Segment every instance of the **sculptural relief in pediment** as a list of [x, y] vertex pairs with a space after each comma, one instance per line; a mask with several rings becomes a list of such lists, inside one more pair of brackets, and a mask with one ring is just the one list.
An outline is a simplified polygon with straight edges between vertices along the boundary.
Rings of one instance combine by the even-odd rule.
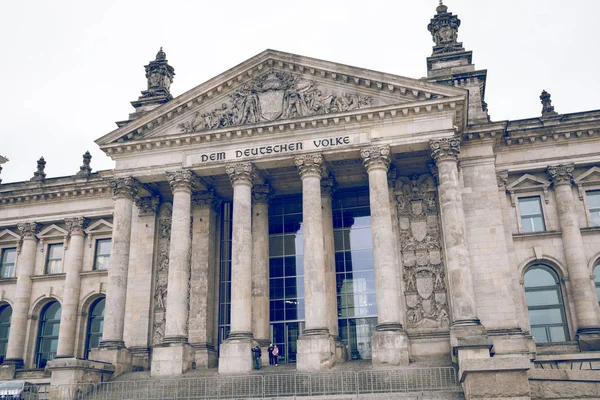
[[195, 112], [192, 116], [177, 125], [181, 132], [194, 132], [250, 124], [317, 115], [346, 112], [369, 107], [374, 103], [373, 97], [353, 92], [344, 92], [322, 86], [317, 81], [308, 79], [301, 76], [281, 72], [271, 71], [244, 84], [239, 89], [228, 95], [227, 100], [218, 107]]

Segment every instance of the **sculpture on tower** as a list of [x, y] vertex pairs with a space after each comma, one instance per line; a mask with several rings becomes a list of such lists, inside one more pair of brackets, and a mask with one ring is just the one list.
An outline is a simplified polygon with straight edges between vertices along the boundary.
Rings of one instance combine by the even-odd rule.
[[130, 115], [130, 119], [134, 119], [138, 117], [143, 113], [151, 110], [169, 101], [173, 98], [170, 92], [170, 86], [173, 81], [175, 73], [173, 67], [169, 65], [166, 58], [166, 54], [161, 47], [156, 55], [155, 59], [145, 66], [145, 75], [147, 79], [147, 90], [142, 91], [140, 98], [130, 103], [135, 107], [136, 112]]
[[457, 51], [465, 51], [461, 43], [457, 42], [458, 29], [461, 23], [460, 19], [456, 16], [448, 12], [448, 7], [441, 2], [436, 9], [437, 13], [430, 21], [428, 28], [432, 35], [435, 44], [433, 54], [438, 54]]

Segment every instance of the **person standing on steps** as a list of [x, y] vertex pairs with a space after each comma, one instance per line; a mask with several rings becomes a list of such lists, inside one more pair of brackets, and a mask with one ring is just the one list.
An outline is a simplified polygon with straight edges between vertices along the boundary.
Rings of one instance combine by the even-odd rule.
[[274, 358], [273, 355], [273, 351], [274, 347], [273, 343], [271, 343], [268, 348], [269, 358], [269, 365], [272, 366], [275, 364]]
[[260, 370], [261, 366], [260, 361], [261, 355], [262, 355], [260, 347], [258, 345], [253, 348], [252, 349], [252, 353], [254, 360], [254, 366], [256, 370]]
[[273, 359], [275, 366], [278, 366], [278, 361], [279, 349], [277, 345], [275, 344], [272, 351]]

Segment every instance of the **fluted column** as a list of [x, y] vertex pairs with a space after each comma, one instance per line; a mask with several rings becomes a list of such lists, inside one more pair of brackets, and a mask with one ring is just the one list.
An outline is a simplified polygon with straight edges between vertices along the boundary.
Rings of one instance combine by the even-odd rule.
[[445, 138], [430, 141], [431, 155], [438, 167], [439, 199], [446, 255], [446, 265], [451, 296], [453, 326], [466, 326], [481, 325], [477, 316], [474, 290], [470, 266], [470, 261], [466, 238], [465, 218], [459, 182], [457, 162], [460, 149], [460, 140], [456, 138]]
[[323, 157], [319, 154], [304, 156], [298, 156], [295, 160], [302, 181], [303, 221], [303, 246], [305, 250], [304, 258], [305, 286], [305, 326], [304, 335], [317, 334], [329, 334], [326, 306], [325, 262], [321, 200], [321, 178], [323, 167]]
[[327, 326], [332, 337], [339, 338], [338, 316], [337, 309], [336, 275], [335, 262], [335, 252], [334, 233], [332, 209], [332, 195], [335, 189], [335, 182], [333, 178], [326, 178], [321, 180], [321, 202], [324, 248], [325, 270], [326, 313], [328, 322]]
[[108, 273], [108, 279], [102, 341], [100, 343], [100, 348], [124, 348], [123, 335], [127, 289], [127, 279], [131, 238], [132, 214], [134, 199], [138, 192], [138, 183], [133, 177], [125, 177], [108, 180], [114, 194], [114, 210], [112, 240], [111, 263]]
[[231, 329], [230, 338], [243, 337], [252, 338], [252, 313], [250, 312], [252, 305], [252, 213], [251, 205], [252, 201], [252, 188], [256, 174], [254, 167], [251, 163], [245, 162], [227, 166], [226, 171], [233, 186], [232, 246], [231, 299]]
[[24, 349], [31, 295], [31, 289], [32, 285], [31, 278], [34, 270], [37, 240], [36, 235], [39, 229], [39, 224], [32, 222], [18, 224], [17, 228], [22, 237], [22, 242], [21, 249], [16, 267], [16, 273], [17, 279], [15, 297], [8, 342], [5, 363], [12, 363], [19, 367], [23, 365], [24, 354]]
[[[572, 173], [574, 169], [574, 164], [550, 165], [547, 170], [551, 178], [554, 188], [565, 257], [573, 291], [571, 295], [574, 301], [578, 328], [577, 333], [582, 350], [600, 350], [600, 317], [598, 309], [598, 300], [593, 282], [590, 276], [592, 272], [588, 269], [583, 240], [580, 229], [572, 191]], [[596, 337], [590, 342], [589, 338], [582, 338], [591, 335]]]
[[387, 175], [390, 162], [390, 151], [389, 146], [375, 146], [361, 150], [361, 156], [368, 173], [373, 247], [375, 280], [376, 286], [378, 320], [377, 331], [402, 330], [400, 309], [398, 299], [397, 271], [396, 270], [393, 238], [394, 238], [391, 216]]
[[166, 176], [173, 194], [173, 205], [169, 259], [168, 290], [167, 295], [165, 335], [162, 343], [187, 342], [188, 332], [188, 302], [190, 273], [191, 239], [191, 193], [196, 179], [190, 170], [180, 170], [173, 172], [167, 172]]
[[233, 187], [232, 245], [231, 272], [231, 329], [228, 339], [221, 344], [219, 358], [219, 373], [244, 373], [252, 370], [252, 357], [251, 348], [253, 339], [252, 330], [252, 210], [252, 188], [256, 175], [255, 167], [247, 161], [225, 166]]
[[84, 230], [88, 222], [83, 216], [64, 219], [69, 233], [69, 243], [67, 252], [65, 254], [65, 267], [66, 275], [64, 287], [62, 307], [56, 358], [69, 358], [75, 356], [75, 340], [81, 281], [80, 275], [83, 265], [83, 261], [85, 238]]
[[[269, 204], [271, 197], [271, 191], [269, 185], [255, 185], [252, 190], [252, 278], [252, 332], [254, 337], [262, 347], [268, 347], [270, 336], [269, 291], [269, 222], [268, 218]], [[263, 349], [263, 355], [266, 353]]]

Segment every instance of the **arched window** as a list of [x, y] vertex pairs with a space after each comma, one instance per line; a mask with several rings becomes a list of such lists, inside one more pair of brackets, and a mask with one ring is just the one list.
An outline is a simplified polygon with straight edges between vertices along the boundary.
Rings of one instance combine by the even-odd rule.
[[97, 348], [102, 338], [105, 303], [105, 297], [95, 300], [90, 309], [88, 319], [86, 338], [85, 353], [84, 358], [88, 358], [89, 353], [92, 348]]
[[552, 269], [543, 265], [534, 265], [527, 270], [524, 277], [524, 284], [528, 309], [532, 332], [535, 342], [539, 343], [556, 342], [563, 342], [568, 340], [568, 332], [564, 307], [560, 284], [558, 277]]
[[3, 362], [6, 355], [7, 345], [10, 331], [10, 327], [12, 312], [12, 308], [7, 303], [0, 308], [0, 363]]
[[41, 312], [38, 333], [35, 362], [36, 368], [44, 368], [49, 360], [54, 359], [57, 350], [59, 330], [61, 314], [61, 304], [57, 301], [52, 301], [45, 306]]
[[596, 290], [598, 297], [600, 303], [600, 261], [598, 261], [594, 269], [595, 281]]

